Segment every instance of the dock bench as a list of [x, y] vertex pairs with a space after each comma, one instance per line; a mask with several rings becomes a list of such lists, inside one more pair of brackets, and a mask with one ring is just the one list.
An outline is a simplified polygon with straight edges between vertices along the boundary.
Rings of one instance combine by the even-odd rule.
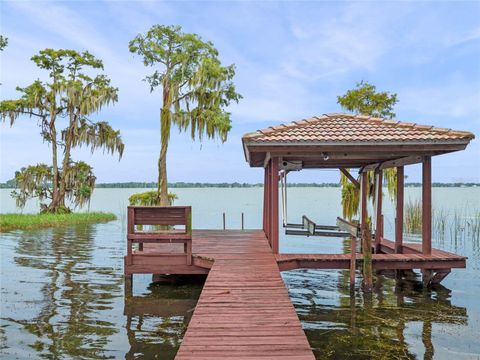
[[[185, 265], [192, 265], [192, 237], [191, 210], [191, 206], [170, 206], [166, 207], [152, 206], [128, 206], [127, 243], [127, 249], [126, 264], [131, 266], [134, 262], [133, 243], [139, 243], [138, 254], [143, 253], [143, 243], [184, 243]], [[182, 229], [175, 229], [174, 227], [179, 225], [185, 227]], [[146, 226], [150, 228], [145, 229]]]

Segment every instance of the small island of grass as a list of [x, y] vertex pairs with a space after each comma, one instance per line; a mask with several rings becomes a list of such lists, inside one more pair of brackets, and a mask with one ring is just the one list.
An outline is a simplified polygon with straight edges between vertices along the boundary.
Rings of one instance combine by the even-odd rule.
[[11, 213], [7, 214], [0, 214], [0, 232], [5, 232], [13, 230], [24, 230], [68, 225], [89, 223], [108, 222], [116, 219], [116, 217], [113, 213], [95, 212], [87, 212], [85, 213], [50, 214], [15, 214]]

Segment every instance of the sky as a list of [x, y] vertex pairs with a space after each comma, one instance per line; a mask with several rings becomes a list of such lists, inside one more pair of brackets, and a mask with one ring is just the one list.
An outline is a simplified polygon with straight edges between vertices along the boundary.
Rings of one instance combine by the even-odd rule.
[[[159, 110], [161, 103], [161, 90], [152, 92], [142, 79], [154, 70], [145, 66], [140, 58], [128, 51], [128, 42], [140, 33], [144, 33], [154, 24], [178, 24], [187, 32], [196, 33], [216, 46], [223, 65], [236, 64], [235, 85], [243, 100], [229, 107], [233, 127], [225, 143], [208, 140], [193, 142], [188, 135], [172, 129], [168, 158], [169, 182], [263, 182], [262, 169], [249, 168], [244, 158], [241, 143], [242, 134], [271, 126], [325, 113], [342, 111], [335, 99], [362, 80], [375, 84], [378, 90], [397, 93], [399, 101], [395, 108], [398, 120], [470, 131], [478, 136], [465, 151], [433, 158], [433, 182], [480, 182], [480, 27], [480, 2], [320, 2], [256, 1], [186, 2], [72, 1], [56, 2], [0, 1], [0, 33], [9, 38], [9, 45], [0, 55], [0, 100], [18, 98], [17, 86], [27, 86], [37, 78], [46, 79], [46, 73], [34, 65], [30, 58], [44, 48], [64, 48], [89, 51], [104, 61], [105, 73], [119, 89], [119, 102], [102, 110], [95, 118], [107, 121], [122, 133], [125, 149], [123, 159], [98, 152], [92, 155], [87, 149], [76, 149], [73, 159], [86, 161], [93, 166], [98, 182], [156, 181], [159, 146]], [[41, 139], [35, 119], [19, 118], [14, 125], [0, 124], [0, 182], [11, 179], [22, 166], [41, 162], [50, 163], [50, 148]], [[297, 172], [290, 180], [297, 182], [335, 182], [339, 180], [338, 170]], [[407, 182], [422, 181], [419, 165], [406, 167]]]

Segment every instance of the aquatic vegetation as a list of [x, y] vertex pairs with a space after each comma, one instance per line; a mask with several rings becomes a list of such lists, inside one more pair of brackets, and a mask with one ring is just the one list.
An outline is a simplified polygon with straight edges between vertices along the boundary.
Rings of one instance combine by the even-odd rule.
[[111, 221], [116, 219], [115, 215], [111, 213], [95, 212], [89, 212], [85, 213], [50, 214], [0, 214], [0, 232], [4, 232], [14, 230], [22, 230], [51, 227], [56, 227], [75, 224], [103, 222]]
[[407, 233], [420, 233], [422, 230], [422, 205], [421, 200], [418, 199], [413, 201], [410, 200], [406, 203], [404, 211], [404, 227]]

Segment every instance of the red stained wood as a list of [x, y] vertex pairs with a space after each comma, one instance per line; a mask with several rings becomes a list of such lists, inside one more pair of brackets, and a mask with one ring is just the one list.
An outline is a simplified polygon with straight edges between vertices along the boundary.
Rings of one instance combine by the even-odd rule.
[[396, 208], [395, 231], [395, 253], [402, 253], [403, 237], [403, 232], [404, 200], [404, 168], [404, 166], [397, 167], [397, 193]]
[[424, 255], [428, 255], [432, 253], [431, 241], [432, 215], [431, 209], [432, 205], [431, 192], [431, 156], [426, 156], [423, 161], [422, 174], [422, 251]]
[[200, 252], [203, 257], [214, 257], [215, 260], [209, 274], [176, 358], [178, 360], [193, 359], [236, 358], [249, 359], [315, 359], [280, 274], [275, 257], [263, 232], [259, 231], [238, 232], [194, 231], [193, 252]]
[[[171, 274], [208, 274], [205, 285], [178, 353], [176, 359], [212, 359], [221, 358], [236, 359], [314, 359], [313, 355], [279, 272], [301, 268], [330, 269], [349, 269], [351, 264], [351, 254], [274, 254], [263, 230], [228, 230], [195, 230], [193, 234], [192, 248], [193, 258], [192, 265], [182, 264], [177, 265], [179, 253], [184, 250], [182, 243], [146, 243], [143, 252], [133, 252], [134, 265], [125, 265], [127, 275], [136, 273]], [[383, 253], [372, 254], [373, 269], [435, 269], [437, 279], [448, 273], [449, 269], [465, 267], [466, 258], [432, 248], [432, 255], [424, 255], [420, 244], [403, 244], [404, 254], [394, 254], [395, 245], [393, 241], [382, 239], [380, 247]], [[356, 253], [356, 266], [360, 264], [363, 256]]]
[[382, 213], [383, 193], [382, 189], [383, 173], [382, 169], [375, 172], [376, 180], [376, 194], [375, 198], [376, 204], [376, 220], [375, 243], [375, 253], [379, 253], [381, 238], [383, 238], [383, 217]]
[[[154, 267], [159, 266], [167, 267], [176, 265], [180, 265], [181, 274], [185, 271], [182, 265], [192, 266], [192, 240], [191, 217], [191, 206], [170, 206], [166, 207], [150, 206], [128, 206], [127, 243], [127, 254], [125, 262], [125, 274], [142, 273], [150, 266]], [[183, 243], [183, 252], [175, 254], [169, 250], [166, 255], [158, 251], [154, 251], [152, 246], [146, 252], [144, 248], [144, 243]], [[167, 230], [143, 231], [136, 230], [136, 225], [162, 225], [167, 226], [184, 225], [184, 230], [171, 229]], [[132, 247], [133, 243], [138, 243], [138, 251], [133, 251]]]
[[270, 217], [270, 234], [271, 236], [270, 241], [273, 253], [278, 254], [279, 252], [279, 201], [278, 197], [279, 187], [279, 178], [278, 174], [279, 170], [279, 159], [274, 157], [270, 161], [271, 167], [271, 172], [270, 195], [271, 202]]

